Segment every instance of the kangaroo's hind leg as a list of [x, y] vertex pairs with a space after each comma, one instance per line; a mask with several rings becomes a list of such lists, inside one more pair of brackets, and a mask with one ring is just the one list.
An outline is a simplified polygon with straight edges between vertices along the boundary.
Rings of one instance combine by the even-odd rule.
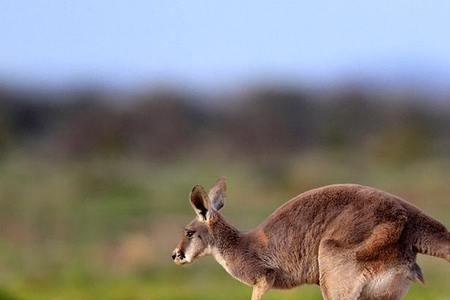
[[403, 230], [406, 220], [406, 216], [402, 215], [402, 211], [399, 211], [397, 219], [395, 221], [387, 222], [379, 224], [373, 228], [371, 234], [358, 248], [356, 252], [356, 256], [358, 260], [363, 261], [370, 260], [375, 258], [381, 254], [383, 249], [392, 244], [396, 242], [399, 238]]
[[322, 241], [319, 247], [319, 259], [320, 287], [325, 300], [356, 300], [360, 297], [362, 290], [366, 283], [366, 279], [361, 271], [358, 263], [355, 258], [354, 250], [341, 247], [338, 244], [335, 240], [327, 239], [329, 240]]

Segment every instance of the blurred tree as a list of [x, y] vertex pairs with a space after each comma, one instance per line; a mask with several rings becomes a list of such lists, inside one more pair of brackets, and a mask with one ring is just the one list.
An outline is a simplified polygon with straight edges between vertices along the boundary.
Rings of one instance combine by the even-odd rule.
[[[124, 155], [134, 155], [156, 160], [171, 159], [192, 154], [204, 155], [210, 152], [237, 155], [247, 159], [278, 159], [282, 156], [292, 156], [314, 148], [334, 152], [345, 152], [363, 151], [394, 160], [412, 159], [438, 152], [447, 156], [450, 148], [450, 109], [436, 109], [436, 102], [426, 98], [419, 100], [407, 94], [392, 94], [356, 87], [348, 87], [327, 91], [326, 96], [320, 91], [309, 91], [296, 88], [256, 86], [246, 93], [233, 95], [222, 105], [199, 105], [214, 100], [211, 96], [174, 89], [158, 89], [135, 95], [115, 95], [95, 89], [69, 90], [57, 93], [45, 92], [0, 90], [0, 151], [21, 148], [34, 153], [42, 151], [69, 157]], [[111, 99], [122, 98], [121, 106]]]

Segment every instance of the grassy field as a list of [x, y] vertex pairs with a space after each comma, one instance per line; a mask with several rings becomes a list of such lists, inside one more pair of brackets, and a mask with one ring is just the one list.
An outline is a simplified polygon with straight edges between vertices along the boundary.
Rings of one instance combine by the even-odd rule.
[[[168, 162], [152, 163], [136, 159], [93, 159], [82, 161], [69, 161], [34, 158], [21, 154], [4, 157], [0, 162], [0, 300], [12, 299], [21, 300], [69, 300], [92, 299], [113, 300], [202, 299], [250, 299], [250, 289], [230, 277], [210, 258], [205, 258], [188, 267], [178, 267], [171, 262], [170, 255], [180, 235], [182, 226], [194, 217], [187, 196], [193, 184], [211, 185], [222, 174], [228, 178], [229, 193], [223, 212], [231, 222], [241, 229], [248, 229], [258, 224], [272, 211], [288, 199], [303, 191], [322, 185], [341, 182], [354, 182], [377, 187], [402, 196], [450, 227], [450, 161], [443, 159], [426, 159], [409, 163], [393, 164], [382, 160], [358, 155], [346, 156], [318, 152], [275, 162], [243, 162], [238, 160], [205, 158], [201, 160], [192, 158]], [[450, 269], [448, 264], [435, 258], [421, 257], [419, 261], [425, 274], [426, 286], [413, 285], [406, 299], [450, 299]], [[271, 291], [265, 299], [321, 299], [319, 288], [313, 286], [306, 286], [288, 291]]]

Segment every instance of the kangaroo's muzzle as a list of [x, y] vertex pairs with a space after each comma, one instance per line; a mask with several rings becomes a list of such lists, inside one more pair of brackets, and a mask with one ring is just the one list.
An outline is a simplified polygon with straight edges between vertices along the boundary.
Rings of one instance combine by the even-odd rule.
[[171, 258], [172, 256], [173, 261], [177, 264], [181, 264], [185, 263], [185, 259], [186, 257], [184, 253], [184, 252], [179, 249], [175, 249], [173, 252]]

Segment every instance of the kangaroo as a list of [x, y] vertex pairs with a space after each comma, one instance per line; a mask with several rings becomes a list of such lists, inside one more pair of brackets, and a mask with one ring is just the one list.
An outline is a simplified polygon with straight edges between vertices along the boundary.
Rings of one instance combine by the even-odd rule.
[[230, 275], [253, 288], [251, 300], [260, 300], [269, 289], [288, 289], [304, 284], [319, 284], [324, 300], [350, 299], [391, 300], [403, 299], [412, 281], [424, 282], [422, 272], [416, 261], [417, 253], [440, 257], [450, 262], [450, 234], [444, 226], [401, 198], [375, 188], [354, 184], [339, 184], [322, 187], [305, 192], [293, 198], [277, 209], [262, 223], [250, 231], [242, 232], [227, 222], [219, 212], [225, 203], [226, 183], [223, 177], [207, 193], [201, 185], [194, 186], [190, 195], [190, 202], [197, 216], [184, 230], [184, 235], [171, 256], [176, 264], [187, 264], [202, 256], [211, 255]]

